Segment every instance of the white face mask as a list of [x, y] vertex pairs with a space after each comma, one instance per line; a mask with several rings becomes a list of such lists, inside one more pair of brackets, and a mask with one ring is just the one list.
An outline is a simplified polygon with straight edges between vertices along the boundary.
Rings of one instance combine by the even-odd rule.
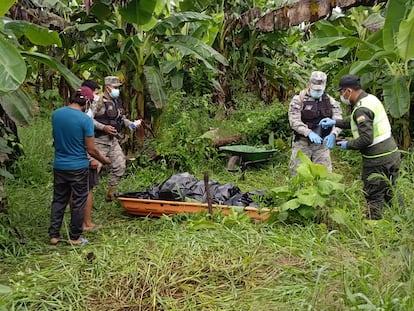
[[85, 114], [89, 116], [89, 117], [93, 119], [94, 118], [93, 111], [90, 109], [89, 109], [85, 111]]
[[92, 100], [96, 103], [99, 101], [100, 97], [99, 95], [94, 95], [94, 100]]
[[350, 105], [350, 101], [349, 96], [347, 100], [343, 95], [347, 92], [345, 91], [341, 96], [340, 94], [340, 99], [342, 103], [346, 105]]

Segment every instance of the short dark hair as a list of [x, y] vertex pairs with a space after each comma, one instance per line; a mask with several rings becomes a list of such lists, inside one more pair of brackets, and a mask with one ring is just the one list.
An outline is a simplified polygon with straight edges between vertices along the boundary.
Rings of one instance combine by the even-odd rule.
[[86, 80], [81, 84], [81, 86], [85, 86], [89, 88], [93, 91], [97, 90], [95, 89], [100, 89], [100, 87], [99, 85], [96, 81], [92, 80], [88, 80], [90, 79]]

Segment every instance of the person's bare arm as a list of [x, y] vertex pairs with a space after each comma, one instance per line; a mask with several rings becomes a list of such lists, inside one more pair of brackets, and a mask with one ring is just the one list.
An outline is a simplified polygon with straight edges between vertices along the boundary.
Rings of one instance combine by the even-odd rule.
[[94, 137], [86, 137], [85, 139], [85, 143], [88, 154], [97, 160], [104, 164], [109, 164], [111, 163], [109, 159], [108, 158], [103, 156], [95, 146], [95, 144]]

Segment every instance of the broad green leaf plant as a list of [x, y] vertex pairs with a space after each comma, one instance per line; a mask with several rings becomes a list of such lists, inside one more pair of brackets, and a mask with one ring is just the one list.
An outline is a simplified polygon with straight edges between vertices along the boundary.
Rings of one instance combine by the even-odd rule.
[[94, 38], [96, 46], [90, 48], [91, 54], [86, 54], [80, 60], [79, 64], [86, 64], [85, 68], [93, 63], [95, 67], [100, 64], [105, 65], [105, 72], [122, 75], [126, 82], [131, 85], [133, 90], [129, 97], [131, 103], [135, 103], [135, 107], [131, 106], [131, 112], [144, 117], [145, 95], [149, 96], [155, 108], [162, 109], [167, 103], [166, 89], [170, 85], [178, 89], [182, 88], [185, 70], [184, 66], [190, 59], [194, 64], [201, 63], [208, 71], [216, 71], [216, 62], [227, 64], [226, 59], [216, 51], [210, 47], [212, 33], [207, 31], [215, 21], [210, 17], [204, 14], [195, 12], [172, 12], [169, 4], [162, 0], [152, 1], [143, 1], [133, 0], [122, 8], [107, 6], [114, 13], [108, 18], [104, 19], [96, 9], [98, 4], [92, 6], [91, 11], [96, 17], [98, 22], [77, 25], [78, 30], [90, 35]]
[[[2, 55], [0, 59], [0, 104], [10, 117], [19, 125], [28, 125], [32, 117], [33, 101], [27, 93], [27, 89], [20, 87], [26, 81], [28, 74], [26, 62], [30, 62], [37, 61], [44, 64], [49, 68], [56, 70], [63, 76], [72, 88], [76, 88], [80, 86], [81, 80], [74, 75], [70, 70], [54, 58], [36, 51], [38, 46], [54, 46], [59, 47], [62, 43], [58, 33], [41, 26], [36, 25], [25, 21], [12, 21], [2, 15], [8, 11], [15, 1], [2, 2], [0, 5], [0, 38], [0, 54]], [[20, 37], [25, 37], [27, 40], [24, 46], [19, 41]]]
[[344, 176], [328, 171], [327, 167], [322, 165], [313, 163], [301, 150], [297, 155], [301, 162], [297, 169], [297, 175], [290, 180], [290, 184], [274, 188], [268, 191], [272, 201], [276, 203], [275, 209], [279, 210], [278, 219], [282, 221], [322, 221], [326, 220], [325, 216], [330, 215], [339, 201], [340, 195], [345, 190], [345, 186], [341, 181]]
[[334, 20], [330, 21], [324, 20], [315, 24], [317, 29], [313, 38], [307, 42], [308, 46], [328, 53], [326, 58], [338, 64], [339, 71], [334, 83], [344, 74], [354, 74], [360, 76], [363, 87], [381, 98], [387, 110], [393, 118], [398, 120], [404, 130], [399, 140], [401, 145], [406, 149], [410, 146], [411, 140], [408, 128], [411, 100], [413, 94], [411, 90], [413, 72], [412, 60], [414, 56], [414, 0], [389, 0], [385, 7], [378, 6], [371, 8], [352, 8], [349, 15], [341, 14]]

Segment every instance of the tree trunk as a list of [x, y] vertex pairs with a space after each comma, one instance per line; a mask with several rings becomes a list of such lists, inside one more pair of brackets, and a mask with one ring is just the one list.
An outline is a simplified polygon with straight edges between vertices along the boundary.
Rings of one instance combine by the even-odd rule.
[[258, 31], [269, 32], [279, 29], [283, 29], [300, 24], [303, 22], [315, 22], [331, 14], [333, 8], [338, 7], [342, 9], [347, 9], [352, 7], [364, 5], [365, 6], [372, 6], [379, 3], [388, 1], [386, 0], [338, 0], [334, 1], [330, 0], [302, 0], [293, 4], [282, 7], [272, 11], [264, 15], [256, 22], [255, 27]]

